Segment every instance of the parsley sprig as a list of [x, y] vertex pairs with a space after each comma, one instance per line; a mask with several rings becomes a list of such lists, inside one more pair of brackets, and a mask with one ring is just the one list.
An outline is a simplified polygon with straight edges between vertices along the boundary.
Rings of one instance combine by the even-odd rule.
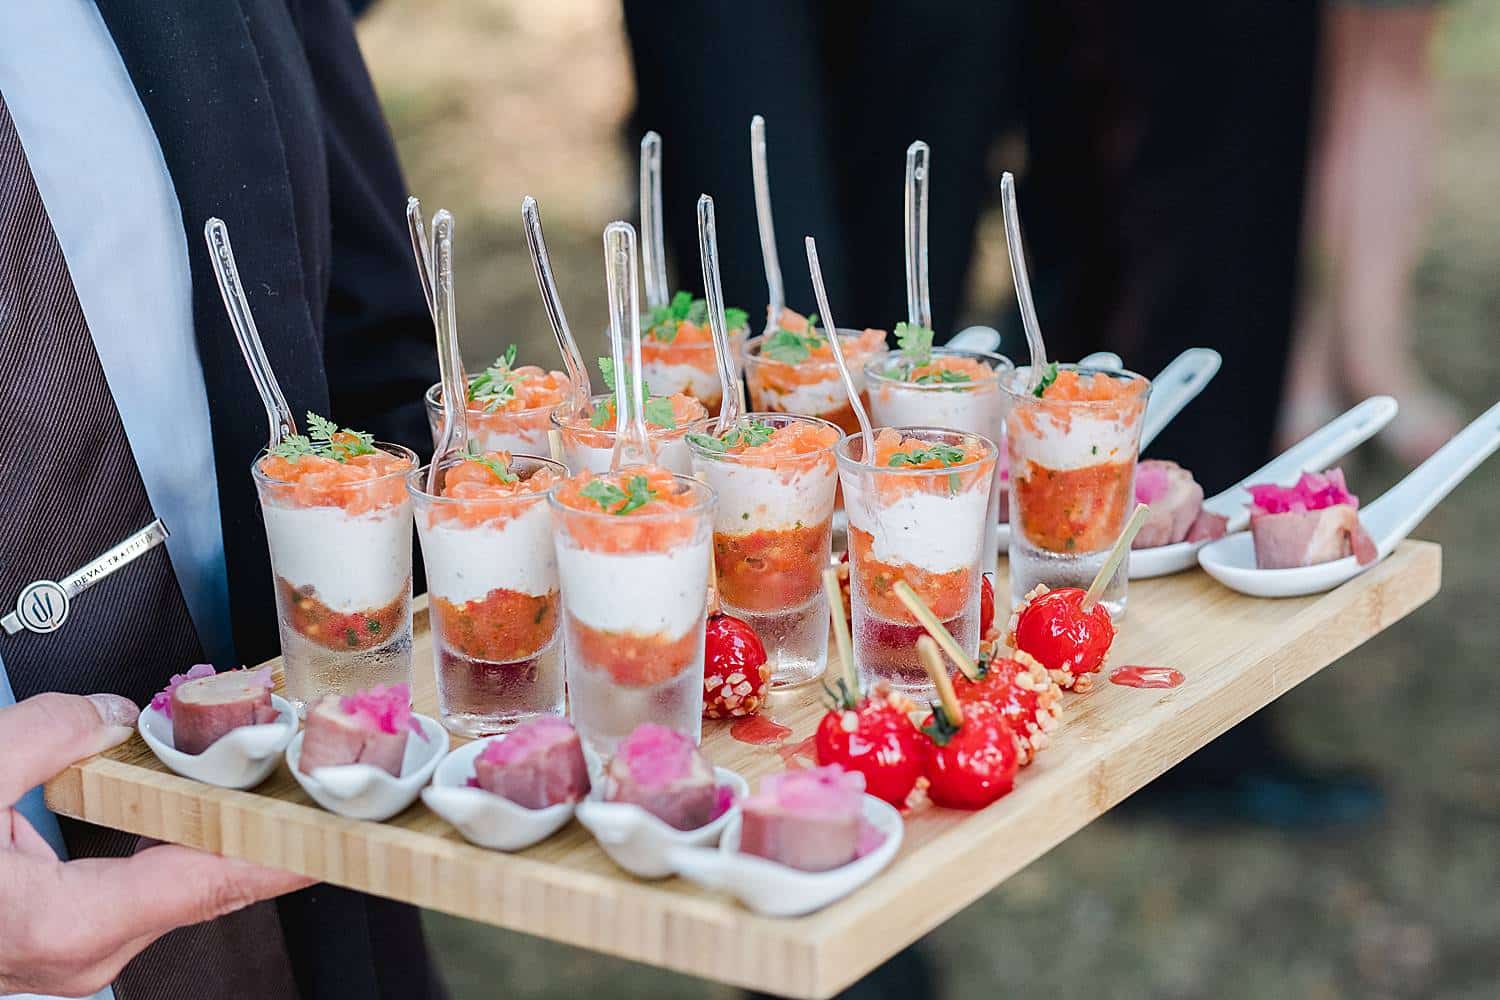
[[902, 322], [896, 325], [894, 331], [906, 365], [908, 374], [914, 369], [931, 363], [934, 331], [926, 327]]
[[897, 468], [903, 466], [918, 466], [934, 460], [939, 462], [944, 468], [960, 464], [964, 461], [966, 451], [955, 446], [938, 444], [907, 452], [897, 452], [891, 455], [887, 461], [889, 467]]
[[1047, 389], [1056, 381], [1059, 371], [1057, 362], [1051, 362], [1034, 390], [1034, 395], [1039, 398], [1043, 397]]
[[730, 429], [720, 436], [692, 433], [686, 438], [709, 452], [724, 453], [732, 448], [741, 446], [752, 447], [766, 443], [774, 433], [774, 428], [766, 422], [751, 419]]
[[269, 451], [271, 455], [294, 461], [305, 455], [331, 459], [342, 464], [355, 457], [375, 453], [372, 434], [345, 428], [341, 429], [332, 421], [309, 411], [305, 414], [310, 432], [306, 435], [296, 434], [289, 435]]
[[635, 475], [626, 481], [624, 490], [604, 479], [594, 479], [585, 484], [580, 491], [582, 495], [595, 501], [606, 512], [615, 515], [625, 515], [644, 506], [659, 495], [650, 487], [648, 478], [644, 475]]
[[825, 334], [816, 327], [818, 316], [814, 314], [808, 317], [806, 330], [802, 332], [779, 328], [767, 338], [761, 348], [761, 355], [774, 361], [790, 364], [798, 364], [806, 360], [813, 350], [823, 345], [826, 340]]
[[[685, 321], [704, 327], [708, 322], [708, 306], [705, 299], [695, 298], [688, 291], [677, 291], [667, 305], [654, 308], [643, 317], [644, 334], [660, 343], [673, 343], [677, 337], [681, 323]], [[735, 308], [725, 308], [726, 329], [733, 330], [746, 327], [749, 315], [743, 310]]]
[[493, 474], [500, 483], [514, 483], [518, 481], [517, 477], [509, 470], [507, 463], [501, 461], [495, 457], [484, 453], [476, 440], [470, 439], [463, 459], [480, 464]]
[[525, 377], [514, 371], [514, 364], [518, 353], [516, 345], [511, 344], [503, 356], [470, 380], [468, 391], [469, 402], [482, 404], [487, 412], [495, 412], [502, 406], [515, 398], [516, 388]]
[[[652, 397], [648, 381], [642, 379], [642, 385], [645, 398], [644, 413], [648, 426], [666, 429], [675, 429], [677, 425], [671, 399], [667, 397]], [[614, 416], [614, 400], [607, 400], [594, 409], [590, 417], [591, 428], [599, 429]], [[602, 378], [608, 391], [614, 392], [616, 388], [615, 372], [612, 357], [599, 357], [598, 363]]]

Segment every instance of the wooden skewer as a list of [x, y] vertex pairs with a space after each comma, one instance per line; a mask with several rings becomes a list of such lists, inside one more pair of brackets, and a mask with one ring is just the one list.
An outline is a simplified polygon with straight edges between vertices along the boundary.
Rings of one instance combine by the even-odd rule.
[[561, 464], [565, 464], [563, 456], [563, 446], [560, 431], [551, 428], [548, 432], [548, 441], [550, 457], [555, 461]]
[[1118, 569], [1122, 561], [1127, 557], [1134, 539], [1144, 525], [1150, 513], [1148, 505], [1138, 504], [1116, 543], [1087, 590], [1081, 603], [1081, 609], [1085, 612], [1090, 611]]
[[940, 704], [949, 722], [955, 727], [961, 727], [963, 723], [963, 713], [951, 680], [936, 643], [929, 636], [920, 636], [917, 642], [917, 650], [923, 666], [936, 686]]
[[954, 662], [970, 681], [978, 680], [979, 672], [973, 661], [964, 651], [946, 628], [905, 581], [897, 581], [893, 589], [906, 608], [917, 618], [931, 637]]
[[823, 577], [840, 664], [850, 695], [858, 702], [860, 694], [858, 675], [853, 663], [852, 643], [847, 620], [845, 620], [841, 587], [836, 568], [831, 566], [824, 570]]

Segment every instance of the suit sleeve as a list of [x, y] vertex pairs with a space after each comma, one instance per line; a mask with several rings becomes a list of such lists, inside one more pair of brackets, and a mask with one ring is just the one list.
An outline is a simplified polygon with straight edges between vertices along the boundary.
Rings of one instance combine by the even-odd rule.
[[421, 395], [437, 378], [432, 326], [412, 259], [404, 215], [408, 192], [376, 94], [358, 46], [347, 0], [294, 0], [294, 11], [319, 99], [327, 160], [331, 245], [324, 330], [325, 358], [332, 410], [343, 423], [372, 430], [377, 438], [405, 444], [424, 457], [431, 453], [431, 440]]

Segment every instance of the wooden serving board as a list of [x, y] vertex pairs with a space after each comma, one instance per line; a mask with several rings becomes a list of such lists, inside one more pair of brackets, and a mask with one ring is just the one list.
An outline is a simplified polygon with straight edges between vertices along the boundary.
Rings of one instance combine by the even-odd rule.
[[[46, 786], [47, 803], [54, 811], [101, 825], [276, 866], [348, 887], [714, 980], [794, 997], [827, 997], [839, 991], [1240, 720], [1420, 606], [1440, 589], [1441, 552], [1435, 544], [1407, 541], [1379, 566], [1324, 596], [1277, 601], [1251, 599], [1222, 588], [1199, 571], [1131, 584], [1129, 613], [1109, 663], [1175, 666], [1187, 678], [1172, 690], [1137, 690], [1099, 682], [1089, 694], [1066, 696], [1062, 728], [1010, 795], [978, 814], [929, 809], [909, 817], [904, 844], [890, 868], [851, 896], [816, 914], [784, 921], [755, 916], [726, 896], [703, 891], [680, 879], [640, 882], [617, 869], [576, 822], [526, 852], [508, 856], [472, 846], [420, 803], [384, 825], [344, 819], [317, 808], [283, 768], [254, 792], [224, 791], [168, 773], [138, 738], [71, 768]], [[706, 723], [704, 745], [713, 762], [737, 769], [751, 780], [785, 766], [776, 748], [743, 744], [730, 737], [728, 723]], [[809, 735], [821, 713], [814, 690], [773, 698], [770, 715], [793, 730], [788, 746]], [[416, 699], [420, 711], [435, 715], [432, 663], [424, 612], [416, 625]]]

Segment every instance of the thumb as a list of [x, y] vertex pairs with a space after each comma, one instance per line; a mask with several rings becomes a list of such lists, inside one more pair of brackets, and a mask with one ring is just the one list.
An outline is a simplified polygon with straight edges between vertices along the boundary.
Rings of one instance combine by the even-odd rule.
[[0, 769], [0, 808], [12, 807], [30, 788], [39, 785], [77, 761], [117, 745], [130, 737], [140, 710], [129, 700], [113, 694], [97, 694], [86, 697], [51, 693], [39, 695], [0, 710], [0, 747], [4, 748], [6, 766]]

